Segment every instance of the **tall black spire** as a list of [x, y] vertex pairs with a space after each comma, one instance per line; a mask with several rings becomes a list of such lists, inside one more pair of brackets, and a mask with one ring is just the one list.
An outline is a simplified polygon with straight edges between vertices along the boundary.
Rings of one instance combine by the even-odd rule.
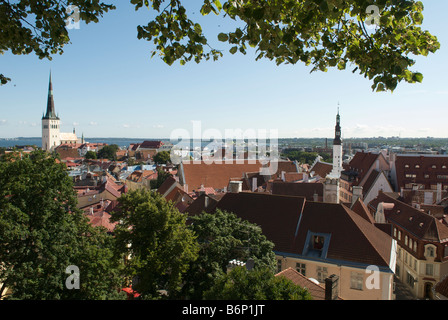
[[339, 106], [338, 108], [338, 112], [336, 118], [335, 135], [335, 137], [333, 141], [333, 145], [340, 145], [342, 144], [341, 137], [340, 117], [339, 112]]
[[47, 108], [45, 116], [44, 115], [43, 119], [48, 119], [59, 120], [59, 119], [56, 114], [55, 109], [53, 96], [53, 92], [51, 76], [51, 72], [50, 70], [49, 85], [48, 95], [47, 102]]

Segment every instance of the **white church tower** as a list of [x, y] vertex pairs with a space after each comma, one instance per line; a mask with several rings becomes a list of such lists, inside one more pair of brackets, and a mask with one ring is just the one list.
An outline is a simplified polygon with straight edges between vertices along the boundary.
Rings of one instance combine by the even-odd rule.
[[324, 198], [324, 202], [333, 203], [339, 203], [339, 197], [340, 199], [339, 190], [339, 181], [341, 174], [343, 170], [342, 163], [342, 147], [341, 132], [339, 108], [336, 119], [335, 133], [335, 137], [333, 141], [333, 167], [331, 172], [326, 176], [326, 180], [324, 184], [324, 192], [323, 196]]
[[51, 72], [50, 74], [49, 85], [46, 114], [42, 118], [42, 149], [46, 151], [51, 151], [55, 147], [60, 145], [60, 118], [56, 115], [55, 110], [52, 85], [51, 76]]

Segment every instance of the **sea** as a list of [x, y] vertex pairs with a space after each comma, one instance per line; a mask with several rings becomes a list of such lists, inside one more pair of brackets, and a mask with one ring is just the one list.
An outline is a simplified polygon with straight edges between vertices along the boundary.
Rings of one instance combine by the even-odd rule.
[[[122, 149], [127, 149], [130, 144], [138, 143], [142, 143], [144, 141], [161, 141], [165, 144], [188, 146], [192, 147], [196, 146], [198, 141], [192, 139], [190, 140], [180, 140], [182, 141], [166, 139], [146, 138], [85, 138], [85, 141], [91, 143], [105, 143], [109, 145], [116, 144]], [[16, 138], [0, 138], [0, 147], [4, 147], [9, 148], [9, 147], [30, 146], [42, 147], [42, 137], [18, 137]], [[213, 140], [201, 140], [200, 143], [202, 148], [209, 146], [211, 142], [213, 145]]]
[[[85, 138], [85, 141], [91, 143], [105, 143], [109, 145], [115, 144], [122, 148], [128, 148], [130, 144], [137, 143], [141, 143], [148, 140], [156, 140], [161, 141], [165, 143], [169, 142], [169, 139], [152, 139], [146, 138], [142, 139], [136, 138]], [[41, 148], [42, 146], [42, 137], [18, 137], [16, 138], [0, 138], [0, 147], [30, 146], [35, 146]]]

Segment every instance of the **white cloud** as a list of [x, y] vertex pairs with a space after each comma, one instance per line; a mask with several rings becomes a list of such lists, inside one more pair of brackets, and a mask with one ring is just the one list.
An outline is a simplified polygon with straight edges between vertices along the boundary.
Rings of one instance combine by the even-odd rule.
[[6, 125], [8, 121], [4, 119], [0, 119], [0, 125]]

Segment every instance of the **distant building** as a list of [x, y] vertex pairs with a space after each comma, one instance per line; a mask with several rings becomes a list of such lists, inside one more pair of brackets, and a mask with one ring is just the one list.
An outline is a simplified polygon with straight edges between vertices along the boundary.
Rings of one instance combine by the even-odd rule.
[[60, 132], [60, 117], [56, 114], [55, 109], [52, 82], [50, 73], [48, 96], [46, 113], [42, 118], [42, 149], [47, 151], [51, 151], [55, 148], [62, 144], [76, 144], [78, 140], [74, 129], [72, 133], [64, 133]]

